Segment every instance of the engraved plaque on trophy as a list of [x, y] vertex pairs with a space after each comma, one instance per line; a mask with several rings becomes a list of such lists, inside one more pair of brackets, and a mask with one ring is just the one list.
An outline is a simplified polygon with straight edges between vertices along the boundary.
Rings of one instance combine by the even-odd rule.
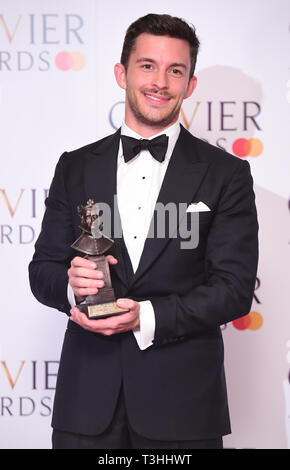
[[86, 259], [93, 261], [96, 265], [96, 269], [103, 272], [104, 287], [98, 289], [97, 294], [87, 296], [83, 303], [76, 305], [82, 313], [86, 313], [89, 319], [96, 319], [103, 318], [124, 313], [130, 311], [121, 308], [116, 304], [116, 300], [114, 290], [112, 286], [109, 265], [108, 261], [104, 255], [109, 249], [113, 245], [114, 241], [107, 237], [102, 232], [102, 224], [98, 222], [99, 214], [98, 204], [95, 204], [93, 200], [89, 199], [86, 206], [80, 206], [77, 208], [81, 221], [82, 235], [70, 246], [83, 254]]

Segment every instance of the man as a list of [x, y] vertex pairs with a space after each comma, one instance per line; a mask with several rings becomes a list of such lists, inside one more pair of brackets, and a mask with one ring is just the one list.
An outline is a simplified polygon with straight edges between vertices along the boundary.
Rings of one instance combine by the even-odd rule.
[[[223, 361], [223, 344], [220, 326], [248, 313], [251, 307], [257, 268], [257, 220], [249, 164], [194, 137], [178, 123], [179, 112], [183, 101], [193, 93], [196, 83], [194, 71], [199, 42], [193, 29], [180, 19], [165, 15], [150, 14], [134, 22], [127, 30], [120, 63], [114, 67], [117, 84], [126, 91], [124, 125], [115, 134], [78, 150], [63, 154], [57, 166], [47, 201], [43, 225], [30, 266], [31, 289], [39, 301], [70, 315], [60, 362], [52, 422], [54, 448], [222, 448], [222, 436], [230, 432], [230, 428]], [[103, 287], [102, 274], [91, 261], [76, 255], [71, 246], [80, 233], [76, 207], [89, 199], [106, 204], [119, 213], [123, 235], [117, 238], [108, 256], [113, 283], [120, 307], [126, 308], [130, 312], [103, 319], [91, 320], [74, 306]], [[168, 207], [169, 202], [179, 208], [186, 208], [170, 235], [146, 237], [158, 204]], [[182, 245], [180, 225], [190, 223], [197, 212], [199, 216], [199, 241], [192, 247]], [[150, 155], [155, 137], [156, 152], [159, 160]], [[160, 150], [160, 139], [165, 142], [164, 156]]]

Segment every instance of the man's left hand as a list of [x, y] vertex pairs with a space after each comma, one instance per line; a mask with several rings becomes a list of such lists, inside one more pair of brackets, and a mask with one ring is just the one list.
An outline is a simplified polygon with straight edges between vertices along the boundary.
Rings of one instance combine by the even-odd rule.
[[85, 329], [106, 336], [111, 336], [111, 335], [125, 332], [139, 328], [140, 324], [139, 316], [140, 308], [139, 303], [131, 299], [118, 299], [117, 304], [120, 308], [129, 309], [129, 312], [118, 315], [114, 315], [104, 319], [89, 319], [86, 314], [80, 311], [77, 307], [73, 307], [70, 312], [71, 314], [70, 319], [78, 324]]

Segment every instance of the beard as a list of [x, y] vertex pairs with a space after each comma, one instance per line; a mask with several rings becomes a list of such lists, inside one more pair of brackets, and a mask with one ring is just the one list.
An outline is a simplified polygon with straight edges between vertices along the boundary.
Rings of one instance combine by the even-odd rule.
[[[150, 112], [144, 113], [138, 103], [138, 101], [135, 96], [131, 94], [127, 88], [127, 97], [129, 106], [136, 119], [141, 123], [151, 127], [165, 127], [169, 126], [172, 122], [176, 120], [176, 118], [179, 114], [181, 106], [178, 102], [166, 115], [160, 116], [154, 116], [154, 112], [150, 114]], [[145, 90], [141, 90], [141, 93], [156, 93], [156, 90], [150, 89], [152, 90], [147, 89]], [[158, 94], [168, 98], [173, 98], [173, 96], [167, 93], [160, 93]]]

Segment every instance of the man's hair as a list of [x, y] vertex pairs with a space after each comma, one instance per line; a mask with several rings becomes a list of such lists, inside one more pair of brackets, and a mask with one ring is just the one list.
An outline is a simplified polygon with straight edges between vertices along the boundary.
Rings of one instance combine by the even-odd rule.
[[140, 18], [131, 24], [127, 30], [124, 41], [121, 57], [121, 62], [127, 71], [130, 54], [134, 48], [137, 37], [143, 33], [146, 33], [159, 36], [166, 36], [181, 39], [187, 41], [190, 47], [191, 64], [190, 77], [193, 77], [199, 46], [199, 40], [196, 35], [194, 26], [189, 26], [183, 19], [165, 14], [148, 14]]

